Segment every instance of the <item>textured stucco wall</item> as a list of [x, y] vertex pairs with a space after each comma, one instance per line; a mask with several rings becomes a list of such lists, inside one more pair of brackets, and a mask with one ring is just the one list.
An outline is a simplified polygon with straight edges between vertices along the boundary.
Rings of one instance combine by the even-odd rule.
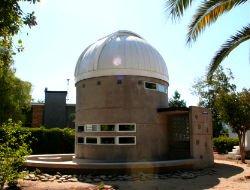
[[[94, 145], [80, 144], [76, 143], [75, 150], [77, 159], [85, 159], [105, 161], [139, 161], [160, 160], [177, 159], [192, 158], [200, 160], [193, 167], [198, 168], [207, 167], [213, 165], [212, 130], [211, 113], [208, 109], [197, 107], [191, 107], [185, 111], [157, 113], [157, 108], [164, 108], [168, 107], [168, 95], [166, 94], [144, 88], [144, 81], [159, 83], [168, 86], [166, 82], [154, 78], [130, 76], [112, 76], [108, 77], [100, 77], [80, 81], [76, 85], [77, 92], [76, 107], [76, 140], [78, 137], [95, 136], [136, 136], [136, 145]], [[176, 154], [176, 150], [170, 150], [171, 124], [172, 119], [180, 116], [186, 118], [185, 121], [189, 129], [190, 139], [186, 141], [188, 148], [184, 149], [186, 145], [184, 141], [181, 142], [181, 149], [178, 150], [178, 156], [169, 154]], [[77, 132], [77, 127], [86, 124], [115, 124], [118, 123], [136, 123], [136, 132]]]
[[199, 159], [201, 161], [194, 167], [200, 168], [205, 167], [212, 166], [214, 162], [213, 154], [212, 135], [213, 134], [212, 129], [212, 119], [210, 110], [206, 109], [207, 108], [195, 107], [190, 107], [190, 111], [189, 116], [190, 116], [191, 134], [191, 145], [190, 143], [191, 153], [192, 157], [195, 158]]
[[101, 124], [124, 123], [136, 123], [136, 132], [119, 133], [115, 132], [96, 133], [76, 133], [76, 136], [114, 136], [120, 135], [123, 136], [136, 136], [136, 145], [86, 145], [76, 144], [76, 157], [80, 158], [100, 160], [123, 160], [127, 161], [150, 160], [163, 160], [167, 158], [168, 149], [167, 132], [167, 119], [157, 113], [157, 107], [168, 107], [168, 95], [154, 90], [144, 89], [144, 81], [159, 83], [168, 86], [166, 82], [154, 78], [131, 76], [110, 76], [108, 77], [101, 77], [82, 80], [76, 84], [77, 91], [76, 108], [76, 127], [85, 124]]

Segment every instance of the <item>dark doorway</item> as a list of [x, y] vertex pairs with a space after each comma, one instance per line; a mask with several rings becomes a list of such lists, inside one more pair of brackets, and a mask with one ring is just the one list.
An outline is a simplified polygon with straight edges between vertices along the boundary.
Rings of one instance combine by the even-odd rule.
[[189, 119], [189, 115], [187, 114], [181, 114], [179, 115], [173, 115], [169, 116], [169, 142], [169, 159], [173, 160], [176, 159], [185, 159], [190, 158], [190, 132]]

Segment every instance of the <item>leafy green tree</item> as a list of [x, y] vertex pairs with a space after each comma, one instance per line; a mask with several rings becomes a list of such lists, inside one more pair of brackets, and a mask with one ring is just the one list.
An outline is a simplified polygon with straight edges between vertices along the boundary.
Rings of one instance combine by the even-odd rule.
[[[234, 8], [238, 6], [243, 4], [247, 5], [250, 1], [250, 0], [201, 0], [198, 8], [194, 14], [191, 23], [189, 24], [187, 36], [187, 43], [189, 44], [197, 40], [197, 38], [208, 26], [217, 21], [218, 18], [225, 13], [230, 11]], [[227, 56], [237, 47], [242, 43], [250, 39], [250, 24], [247, 24], [235, 34], [230, 37], [221, 47], [216, 53], [212, 59], [210, 65], [208, 73], [208, 77], [211, 78], [216, 69]], [[193, 5], [194, 0], [166, 0], [166, 8], [169, 14], [172, 19], [178, 19], [182, 17], [186, 9]]]
[[173, 97], [169, 99], [169, 107], [176, 107], [178, 108], [183, 107], [187, 107], [186, 104], [186, 102], [185, 101], [180, 99], [181, 96], [179, 92], [176, 90], [174, 93]]
[[0, 128], [0, 189], [2, 190], [6, 182], [10, 186], [16, 186], [18, 181], [16, 181], [24, 175], [21, 171], [25, 158], [24, 156], [31, 153], [31, 149], [30, 149], [28, 144], [30, 144], [31, 143], [27, 142], [30, 136], [30, 132], [26, 129], [21, 127], [21, 123], [13, 123], [12, 120], [8, 120], [8, 122], [4, 123]]
[[[31, 27], [36, 25], [36, 18], [34, 14], [34, 12], [30, 13], [25, 13], [21, 8], [19, 4], [20, 2], [24, 2], [35, 3], [40, 1], [38, 0], [0, 0], [0, 46], [8, 49], [11, 50], [13, 45], [12, 46], [13, 41], [12, 40], [13, 36], [17, 34], [24, 25]], [[19, 52], [22, 48], [20, 46]], [[21, 41], [18, 42], [21, 43]]]
[[15, 121], [19, 120], [24, 121], [25, 119], [23, 112], [25, 110], [26, 110], [30, 109], [31, 101], [31, 97], [30, 93], [31, 89], [31, 85], [29, 82], [25, 82], [16, 77], [12, 69], [7, 69], [7, 71], [0, 78], [0, 97], [1, 101], [0, 108], [0, 124], [1, 124], [11, 118]]
[[195, 83], [193, 86], [193, 93], [199, 97], [199, 106], [205, 107], [210, 109], [212, 114], [213, 136], [217, 137], [226, 133], [225, 129], [223, 127], [223, 122], [220, 118], [218, 112], [219, 111], [215, 104], [216, 97], [222, 93], [228, 93], [233, 92], [236, 90], [236, 86], [230, 82], [234, 79], [234, 78], [232, 73], [230, 69], [226, 70], [229, 72], [225, 73], [223, 67], [219, 66], [217, 70], [215, 72], [214, 77], [210, 80], [209, 80], [205, 77], [199, 78]]
[[245, 162], [245, 139], [246, 133], [250, 128], [250, 90], [243, 89], [243, 91], [238, 93], [233, 92], [231, 93], [221, 93], [216, 99], [216, 106], [219, 108], [218, 111], [221, 119], [226, 123], [232, 128], [233, 132], [237, 133], [239, 140], [240, 152], [241, 156], [241, 160], [244, 164]]
[[[31, 102], [30, 89], [31, 91], [31, 84], [27, 82], [21, 80], [15, 76], [15, 70], [13, 67], [13, 56], [15, 53], [16, 49], [14, 49], [13, 41], [13, 37], [26, 25], [30, 27], [37, 24], [35, 20], [34, 12], [30, 13], [25, 13], [20, 7], [19, 3], [22, 2], [35, 3], [40, 0], [0, 0], [0, 98], [1, 102], [0, 107], [0, 124], [4, 123], [8, 118], [12, 118], [16, 121], [19, 120], [23, 117], [21, 113], [23, 109], [27, 109], [28, 104]], [[19, 52], [23, 50], [22, 40], [18, 41], [17, 51]]]
[[19, 4], [21, 2], [35, 3], [40, 0], [0, 0], [0, 101], [1, 99], [0, 108], [0, 189], [3, 189], [5, 182], [8, 182], [9, 186], [16, 185], [17, 181], [21, 174], [20, 169], [25, 159], [24, 156], [30, 153], [30, 150], [26, 141], [30, 133], [21, 129], [21, 123], [13, 123], [12, 120], [8, 120], [9, 117], [19, 121], [22, 117], [22, 110], [26, 108], [30, 104], [31, 98], [30, 94], [31, 84], [21, 80], [15, 76], [15, 70], [13, 67], [13, 56], [17, 50], [19, 52], [23, 50], [22, 40], [18, 40], [18, 45], [14, 46], [13, 37], [18, 34], [22, 27], [26, 26], [30, 27], [37, 24], [35, 20], [34, 12], [30, 13], [25, 13], [21, 8]]

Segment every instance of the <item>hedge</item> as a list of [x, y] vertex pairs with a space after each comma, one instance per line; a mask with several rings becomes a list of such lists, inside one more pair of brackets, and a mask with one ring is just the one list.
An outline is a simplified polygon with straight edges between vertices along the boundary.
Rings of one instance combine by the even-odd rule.
[[[31, 144], [32, 154], [57, 154], [70, 153], [74, 153], [74, 145], [75, 139], [74, 130], [69, 128], [59, 129], [61, 128], [55, 128], [47, 129], [42, 127], [40, 128], [25, 128], [28, 129], [31, 133], [31, 138], [32, 143]], [[226, 136], [221, 136], [213, 139], [214, 152], [215, 150], [219, 153], [227, 153], [231, 151], [232, 151], [233, 147], [238, 145], [240, 143], [239, 142], [238, 138], [230, 138]], [[1, 133], [1, 128], [0, 130], [0, 135]]]
[[232, 138], [225, 136], [219, 136], [221, 137], [213, 138], [213, 142], [214, 150], [221, 154], [224, 154], [229, 152], [232, 151], [232, 150], [234, 146], [238, 146], [239, 145], [239, 141], [238, 138]]
[[62, 129], [56, 128], [47, 129], [45, 128], [27, 128], [30, 130], [32, 138], [31, 148], [32, 150], [32, 154], [57, 154], [70, 153], [74, 153], [74, 140], [75, 138], [73, 129], [67, 128]]

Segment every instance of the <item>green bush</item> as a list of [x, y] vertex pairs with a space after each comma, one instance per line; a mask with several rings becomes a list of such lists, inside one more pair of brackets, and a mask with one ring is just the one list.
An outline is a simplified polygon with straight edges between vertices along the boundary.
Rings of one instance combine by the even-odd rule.
[[29, 130], [25, 129], [21, 127], [21, 122], [15, 123], [14, 124], [10, 118], [8, 122], [4, 123], [0, 128], [0, 189], [2, 190], [4, 186], [4, 185], [7, 181], [9, 187], [12, 188], [16, 187], [19, 178], [23, 177], [24, 172], [23, 174], [21, 171], [23, 164], [25, 160], [25, 155], [29, 155], [31, 151], [30, 148], [28, 144], [30, 144], [29, 140], [30, 134]]
[[18, 179], [25, 175], [21, 171], [23, 164], [25, 160], [25, 155], [30, 154], [32, 148], [32, 154], [39, 154], [74, 153], [74, 130], [69, 128], [60, 129], [58, 128], [47, 129], [43, 128], [33, 128], [21, 127], [22, 123], [13, 123], [12, 120], [8, 120], [8, 122], [0, 126], [0, 189], [3, 189], [5, 183], [8, 183], [9, 187], [16, 186]]
[[221, 154], [224, 154], [229, 152], [232, 151], [232, 150], [234, 146], [238, 146], [239, 145], [239, 141], [238, 138], [232, 138], [225, 136], [219, 136], [221, 137], [213, 138], [213, 142], [214, 150]]
[[49, 129], [43, 128], [28, 128], [31, 133], [32, 138], [31, 150], [32, 148], [32, 154], [56, 154], [73, 153], [74, 151], [74, 138], [75, 140], [74, 134], [74, 130], [69, 128], [60, 129], [58, 128], [53, 128]]

